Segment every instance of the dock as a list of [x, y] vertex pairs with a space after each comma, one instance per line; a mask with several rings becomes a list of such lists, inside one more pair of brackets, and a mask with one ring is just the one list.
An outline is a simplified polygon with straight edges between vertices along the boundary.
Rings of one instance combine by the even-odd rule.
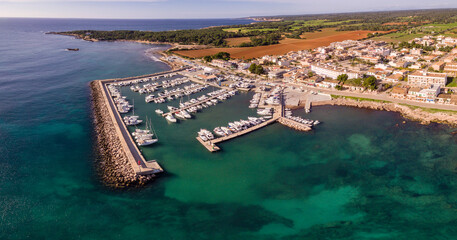
[[190, 105], [180, 108], [177, 110], [169, 112], [162, 114], [162, 117], [165, 117], [173, 113], [180, 112], [178, 111], [186, 110], [192, 107], [199, 105], [216, 98], [229, 92], [229, 90], [227, 90], [217, 95], [209, 97], [206, 99]]
[[238, 132], [231, 134], [227, 136], [221, 137], [211, 140], [205, 142], [199, 137], [197, 137], [197, 140], [206, 148], [211, 152], [215, 152], [220, 150], [220, 149], [216, 144], [227, 141], [240, 136], [250, 133], [266, 126], [275, 122], [280, 118], [276, 117], [264, 122], [254, 126]]
[[310, 111], [311, 107], [311, 100], [306, 100], [305, 107], [305, 109], [308, 113]]
[[194, 88], [188, 89], [184, 89], [180, 91], [175, 91], [177, 92], [170, 93], [166, 95], [156, 97], [151, 100], [152, 101], [159, 99], [162, 99], [167, 98], [171, 96], [179, 94], [186, 91], [191, 91], [202, 87], [203, 86], [199, 86]]
[[146, 160], [141, 151], [136, 144], [126, 126], [120, 114], [117, 110], [110, 92], [108, 91], [107, 86], [112, 83], [129, 82], [139, 79], [160, 76], [175, 73], [179, 73], [182, 69], [180, 70], [176, 70], [134, 77], [119, 79], [110, 79], [97, 81], [101, 90], [101, 93], [107, 106], [110, 117], [114, 124], [116, 134], [120, 139], [123, 151], [125, 154], [128, 161], [136, 175], [154, 175], [163, 172], [163, 170], [156, 160]]

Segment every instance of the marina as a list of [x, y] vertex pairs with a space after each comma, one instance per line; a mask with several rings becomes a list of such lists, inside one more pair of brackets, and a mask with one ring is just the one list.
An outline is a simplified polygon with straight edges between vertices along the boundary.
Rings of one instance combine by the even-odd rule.
[[[134, 102], [136, 97], [132, 98], [121, 93], [129, 90], [138, 97], [143, 94], [148, 94], [145, 98], [145, 104], [153, 103], [159, 106], [166, 102], [175, 102], [179, 100], [179, 106], [167, 105], [168, 113], [160, 107], [152, 111], [163, 118], [169, 123], [175, 123], [193, 118], [193, 115], [204, 109], [217, 104], [236, 95], [237, 94], [236, 85], [232, 88], [223, 87], [211, 83], [200, 81], [190, 76], [180, 77], [176, 75], [185, 75], [186, 69], [176, 71], [156, 74], [157, 75], [120, 80], [105, 80], [100, 82], [106, 93], [107, 99], [112, 108], [113, 118], [118, 124], [118, 133], [125, 141], [125, 150], [130, 151], [129, 162], [136, 174], [141, 175], [156, 174], [164, 171], [156, 161], [145, 161], [141, 148], [153, 148], [160, 142], [157, 133], [152, 126], [152, 122], [146, 114], [146, 119], [141, 119], [135, 112], [135, 106]], [[258, 130], [276, 122], [299, 131], [311, 131], [313, 127], [320, 122], [306, 119], [292, 115], [292, 111], [284, 106], [284, 88], [280, 87], [261, 86], [255, 90], [249, 105], [245, 107], [257, 113], [258, 117], [249, 117], [228, 123], [228, 125], [216, 127], [211, 131], [204, 129], [199, 130], [195, 139], [210, 152], [216, 152], [222, 149], [217, 145]], [[154, 94], [161, 86], [165, 91]], [[187, 101], [183, 101], [183, 96], [187, 96]], [[190, 96], [198, 93], [200, 94], [192, 98]], [[176, 76], [179, 78], [170, 79]], [[172, 88], [171, 91], [165, 88]], [[208, 89], [211, 85], [212, 90]]]

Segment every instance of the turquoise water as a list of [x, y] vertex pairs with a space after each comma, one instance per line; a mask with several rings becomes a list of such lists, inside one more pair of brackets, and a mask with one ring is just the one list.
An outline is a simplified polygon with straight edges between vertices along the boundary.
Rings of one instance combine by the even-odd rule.
[[[147, 159], [156, 159], [167, 171], [157, 181], [141, 189], [113, 190], [102, 185], [96, 172], [90, 114], [88, 81], [98, 79], [138, 75], [166, 70], [167, 66], [149, 59], [143, 52], [152, 46], [129, 43], [91, 43], [60, 36], [43, 35], [40, 31], [86, 28], [84, 24], [68, 20], [61, 26], [56, 21], [44, 22], [12, 23], [0, 18], [0, 53], [0, 205], [0, 239], [132, 239], [136, 238], [175, 239], [412, 239], [454, 239], [457, 235], [457, 182], [456, 167], [457, 161], [456, 136], [450, 134], [454, 129], [440, 125], [423, 126], [407, 121], [394, 113], [330, 106], [315, 107], [309, 115], [300, 110], [293, 113], [324, 122], [311, 132], [301, 133], [276, 124], [220, 145], [223, 151], [211, 154], [194, 139], [199, 128], [211, 128], [255, 114], [247, 108], [251, 95], [244, 93], [214, 107], [207, 108], [193, 119], [177, 124], [169, 124], [153, 112], [158, 107], [165, 109], [166, 105], [145, 104], [143, 96], [128, 90], [122, 91], [131, 99], [135, 99], [136, 114], [150, 118], [161, 141], [156, 145], [142, 149]], [[61, 49], [79, 46], [80, 52], [66, 52]], [[105, 23], [88, 22], [102, 29]]]

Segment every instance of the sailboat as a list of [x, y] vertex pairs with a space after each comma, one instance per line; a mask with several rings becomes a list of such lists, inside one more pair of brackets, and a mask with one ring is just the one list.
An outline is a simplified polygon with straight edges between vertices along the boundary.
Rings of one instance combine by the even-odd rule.
[[139, 116], [135, 116], [134, 113], [134, 101], [133, 99], [132, 115], [128, 116], [125, 116], [123, 119], [126, 125], [129, 126], [137, 125], [143, 122], [144, 121], [139, 119], [138, 120]]
[[[150, 120], [146, 119], [146, 130], [142, 130], [144, 131], [140, 133], [136, 132], [137, 134], [135, 135], [136, 141], [139, 146], [145, 146], [153, 144], [159, 141], [156, 133], [152, 125], [152, 123]], [[152, 137], [155, 136], [155, 138]]]

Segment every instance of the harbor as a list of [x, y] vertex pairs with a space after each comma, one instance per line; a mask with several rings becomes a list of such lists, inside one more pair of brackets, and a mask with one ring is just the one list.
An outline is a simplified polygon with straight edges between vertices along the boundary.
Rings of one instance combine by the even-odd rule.
[[[309, 131], [320, 122], [305, 119], [292, 115], [292, 110], [286, 108], [285, 88], [279, 86], [269, 87], [261, 85], [256, 88], [254, 92], [248, 91], [237, 92], [236, 88], [224, 87], [214, 82], [204, 81], [194, 78], [186, 68], [178, 70], [165, 72], [150, 75], [121, 79], [114, 79], [95, 81], [99, 88], [108, 108], [108, 114], [113, 124], [113, 129], [119, 140], [123, 151], [122, 157], [130, 170], [131, 179], [145, 178], [149, 180], [164, 171], [157, 160], [147, 160], [144, 156], [144, 151], [148, 152], [160, 147], [167, 140], [159, 139], [164, 123], [169, 124], [177, 123], [175, 131], [179, 131], [179, 125], [185, 123], [185, 120], [196, 119], [197, 114], [207, 112], [212, 105], [215, 110], [218, 104], [222, 104], [232, 98], [236, 99], [238, 94], [251, 97], [250, 104], [238, 107], [238, 113], [244, 107], [250, 114], [243, 119], [230, 122], [225, 126], [216, 126], [212, 132], [201, 128], [196, 137], [197, 141], [210, 152], [217, 152], [221, 150], [220, 144], [266, 127], [276, 122], [293, 129], [305, 132]], [[156, 118], [162, 117], [162, 121]]]

